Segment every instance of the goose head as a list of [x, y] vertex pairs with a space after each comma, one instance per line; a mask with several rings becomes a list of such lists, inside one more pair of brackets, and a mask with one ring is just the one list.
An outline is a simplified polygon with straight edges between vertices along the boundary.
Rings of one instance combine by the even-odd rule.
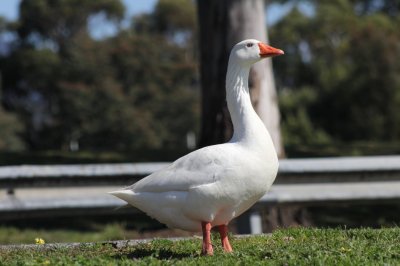
[[254, 39], [249, 39], [240, 42], [235, 45], [232, 50], [230, 56], [230, 61], [234, 61], [239, 64], [243, 66], [249, 66], [261, 60], [261, 59], [281, 55], [285, 53], [282, 50], [272, 47], [264, 43]]

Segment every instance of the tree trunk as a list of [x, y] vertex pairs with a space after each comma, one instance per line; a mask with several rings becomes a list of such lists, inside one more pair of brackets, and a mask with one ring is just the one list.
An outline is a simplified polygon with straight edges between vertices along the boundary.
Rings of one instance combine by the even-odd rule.
[[227, 10], [231, 3], [229, 0], [220, 0], [216, 1], [210, 0], [198, 0], [198, 8], [200, 43], [200, 57], [201, 59], [200, 70], [202, 90], [202, 121], [199, 146], [205, 146], [224, 142], [231, 137], [232, 131], [232, 126], [226, 104], [225, 97], [225, 79], [230, 46], [225, 35], [228, 29], [228, 17]]
[[[220, 1], [198, 0], [198, 10], [200, 30], [201, 68], [200, 68], [202, 87], [202, 126], [199, 146], [204, 146], [228, 141], [232, 134], [232, 127], [226, 105], [225, 98], [225, 77], [230, 49], [238, 42], [244, 39], [257, 39], [263, 42], [268, 42], [265, 22], [265, 8], [263, 0], [224, 0]], [[271, 60], [267, 59], [253, 65], [250, 75], [249, 84], [253, 104], [258, 114], [268, 129], [272, 138], [279, 157], [284, 157], [279, 124], [280, 118]]]

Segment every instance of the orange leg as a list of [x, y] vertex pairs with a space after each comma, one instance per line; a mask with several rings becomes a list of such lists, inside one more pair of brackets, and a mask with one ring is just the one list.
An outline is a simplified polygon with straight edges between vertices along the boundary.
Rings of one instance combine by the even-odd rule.
[[219, 225], [218, 228], [220, 234], [222, 246], [225, 252], [231, 252], [233, 251], [228, 238], [228, 229], [227, 225]]
[[212, 227], [211, 228], [211, 223], [207, 222], [203, 222], [201, 223], [202, 227], [203, 236], [202, 251], [202, 255], [213, 255], [213, 248], [211, 242], [211, 236], [210, 232]]

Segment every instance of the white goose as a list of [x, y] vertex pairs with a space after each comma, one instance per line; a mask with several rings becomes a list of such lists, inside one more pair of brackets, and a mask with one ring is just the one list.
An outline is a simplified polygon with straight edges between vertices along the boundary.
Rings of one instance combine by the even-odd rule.
[[255, 40], [251, 39], [240, 42], [234, 46], [230, 54], [226, 82], [226, 94], [229, 111], [232, 119], [234, 130], [233, 137], [228, 143], [210, 146], [194, 151], [180, 158], [167, 167], [148, 176], [128, 187], [118, 191], [109, 192], [113, 195], [140, 209], [149, 215], [170, 227], [196, 232], [202, 230], [203, 234], [202, 254], [209, 255], [213, 254], [210, 236], [211, 227], [217, 226], [220, 233], [223, 249], [228, 252], [232, 251], [227, 235], [227, 226], [230, 221], [241, 214], [249, 208], [268, 191], [276, 177], [278, 166], [278, 159], [270, 136], [265, 126], [254, 110], [250, 98], [248, 84], [248, 78], [251, 65], [264, 58], [285, 54], [282, 50], [277, 49]]

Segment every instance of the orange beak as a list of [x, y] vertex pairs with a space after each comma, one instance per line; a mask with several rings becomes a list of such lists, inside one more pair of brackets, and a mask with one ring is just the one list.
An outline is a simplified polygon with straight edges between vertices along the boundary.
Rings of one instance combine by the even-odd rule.
[[274, 56], [283, 55], [284, 53], [285, 52], [281, 50], [270, 46], [264, 43], [260, 42], [259, 44], [258, 42], [259, 50], [260, 50], [260, 54], [259, 54], [262, 58], [266, 57], [270, 57]]

